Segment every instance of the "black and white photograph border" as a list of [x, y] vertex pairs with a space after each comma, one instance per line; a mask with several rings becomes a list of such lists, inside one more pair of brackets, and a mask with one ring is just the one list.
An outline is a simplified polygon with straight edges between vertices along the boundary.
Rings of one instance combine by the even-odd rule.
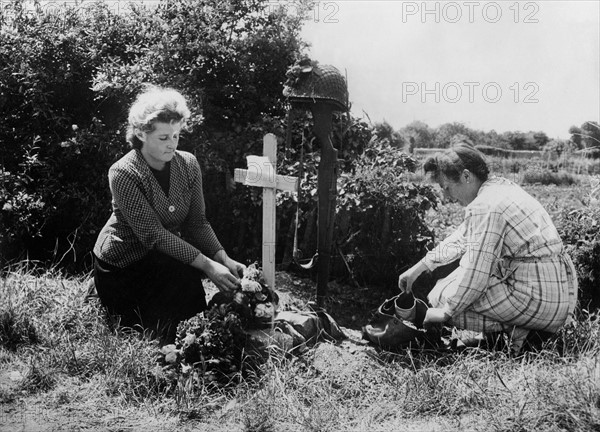
[[[598, 0], [398, 1], [386, 0], [198, 0], [194, 14], [189, 9], [194, 0], [0, 0], [0, 107], [0, 431], [106, 431], [447, 431], [600, 430], [600, 289], [600, 7]], [[224, 272], [238, 292], [229, 294], [204, 272], [201, 281], [204, 311], [178, 323], [173, 341], [115, 323], [95, 285], [96, 239], [116, 206], [109, 187], [109, 168], [130, 151], [126, 113], [136, 93], [150, 84], [170, 86], [184, 95], [192, 114], [181, 131], [180, 151], [193, 153], [200, 167], [208, 220], [232, 272]], [[484, 155], [490, 174], [505, 177], [552, 221], [545, 233], [561, 235], [570, 277], [578, 280], [578, 304], [560, 329], [549, 333], [512, 326], [493, 332], [467, 330], [428, 319], [431, 297], [419, 294], [419, 286], [444, 296], [437, 283], [494, 248], [497, 243], [451, 242], [436, 246], [459, 231], [465, 218], [464, 191], [454, 195], [445, 188], [437, 164], [456, 141]], [[102, 1], [107, 16], [140, 16], [153, 43], [137, 45], [146, 35], [125, 32], [127, 49], [97, 26], [64, 31], [66, 8], [86, 17]], [[336, 80], [336, 94], [294, 93], [293, 87], [308, 76], [316, 82], [325, 75]], [[185, 23], [167, 24], [183, 9], [214, 44], [207, 48]], [[91, 43], [87, 59], [78, 49], [78, 38], [101, 34], [104, 45]], [[153, 11], [178, 3], [187, 6], [153, 20]], [[30, 23], [45, 16], [39, 47]], [[88, 71], [93, 78], [75, 90], [69, 84]], [[505, 283], [516, 270], [506, 267], [492, 276]], [[554, 275], [537, 275], [543, 284], [561, 285]], [[230, 40], [250, 35], [254, 42], [234, 47]], [[467, 166], [464, 181], [467, 189], [477, 177]], [[47, 54], [69, 52], [80, 64]], [[164, 175], [156, 183], [156, 193], [169, 188]], [[197, 255], [202, 265], [217, 259], [212, 256]], [[235, 27], [227, 24], [219, 14], [237, 19]], [[334, 163], [321, 165], [327, 148]], [[429, 271], [424, 256], [441, 267]], [[169, 202], [164, 214], [175, 213], [175, 204]], [[99, 51], [112, 53], [105, 59], [94, 58]], [[221, 80], [217, 71], [234, 71]], [[293, 18], [268, 20], [271, 14]], [[410, 274], [421, 265], [422, 275]]]

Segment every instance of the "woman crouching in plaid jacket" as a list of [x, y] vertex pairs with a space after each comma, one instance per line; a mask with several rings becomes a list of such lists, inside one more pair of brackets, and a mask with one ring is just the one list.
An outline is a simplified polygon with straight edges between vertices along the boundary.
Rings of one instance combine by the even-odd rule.
[[518, 353], [531, 330], [554, 334], [573, 313], [576, 305], [578, 288], [575, 268], [549, 215], [539, 202], [510, 180], [498, 177], [488, 177], [489, 171], [483, 155], [468, 142], [463, 140], [439, 155], [429, 158], [424, 164], [424, 171], [432, 174], [433, 180], [437, 181], [447, 197], [465, 206], [465, 219], [456, 231], [432, 250], [419, 262], [399, 277], [400, 290], [412, 291], [414, 283], [420, 276], [454, 263], [459, 266], [449, 274], [439, 279], [426, 295], [431, 306], [425, 318], [425, 324], [447, 323], [458, 328], [486, 333], [505, 332], [512, 338], [512, 350]]

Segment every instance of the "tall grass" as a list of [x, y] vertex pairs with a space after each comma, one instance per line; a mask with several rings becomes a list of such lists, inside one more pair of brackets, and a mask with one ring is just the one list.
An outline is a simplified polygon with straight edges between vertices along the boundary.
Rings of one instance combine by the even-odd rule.
[[227, 431], [330, 431], [475, 430], [490, 431], [568, 430], [591, 431], [600, 429], [600, 342], [600, 322], [593, 315], [566, 328], [539, 352], [512, 358], [507, 352], [470, 349], [460, 352], [444, 350], [434, 351], [419, 347], [394, 353], [380, 352], [354, 338], [337, 345], [322, 343], [298, 357], [275, 352], [249, 378], [234, 386], [218, 387], [193, 383], [166, 375], [156, 364], [157, 344], [136, 334], [116, 333], [108, 330], [100, 306], [81, 302], [86, 291], [83, 279], [67, 279], [56, 273], [35, 274], [23, 268], [7, 272], [0, 282], [0, 310], [2, 334], [0, 353], [0, 372], [20, 371], [22, 378], [13, 388], [3, 387], [0, 397], [3, 403], [14, 404], [20, 400], [41, 402], [68, 415], [78, 413], [82, 430], [98, 408], [125, 416], [143, 415], [156, 419], [155, 428], [167, 430], [167, 425], [174, 430], [186, 425], [202, 430]]

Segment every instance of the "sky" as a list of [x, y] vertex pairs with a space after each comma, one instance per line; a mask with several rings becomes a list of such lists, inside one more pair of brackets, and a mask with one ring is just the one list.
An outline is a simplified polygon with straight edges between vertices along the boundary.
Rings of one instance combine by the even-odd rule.
[[352, 111], [354, 115], [376, 122], [386, 121], [397, 129], [417, 120], [434, 127], [451, 122], [460, 122], [471, 128], [487, 131], [543, 131], [551, 138], [569, 138], [568, 128], [590, 120], [600, 122], [600, 0], [582, 1], [391, 1], [337, 0], [316, 2], [302, 31], [302, 38], [311, 44], [309, 55], [320, 63], [334, 65], [347, 76]]

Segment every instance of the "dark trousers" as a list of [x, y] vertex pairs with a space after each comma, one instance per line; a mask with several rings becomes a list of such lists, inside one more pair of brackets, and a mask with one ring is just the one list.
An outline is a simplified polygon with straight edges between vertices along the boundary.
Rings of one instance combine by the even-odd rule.
[[182, 320], [189, 318], [206, 309], [205, 292], [201, 280], [204, 274], [200, 271], [159, 252], [152, 251], [141, 260], [124, 268], [115, 267], [96, 258], [94, 269], [94, 281], [99, 298], [109, 314], [112, 324], [148, 332], [151, 337], [158, 337], [165, 342], [172, 342], [175, 337], [177, 324]]

